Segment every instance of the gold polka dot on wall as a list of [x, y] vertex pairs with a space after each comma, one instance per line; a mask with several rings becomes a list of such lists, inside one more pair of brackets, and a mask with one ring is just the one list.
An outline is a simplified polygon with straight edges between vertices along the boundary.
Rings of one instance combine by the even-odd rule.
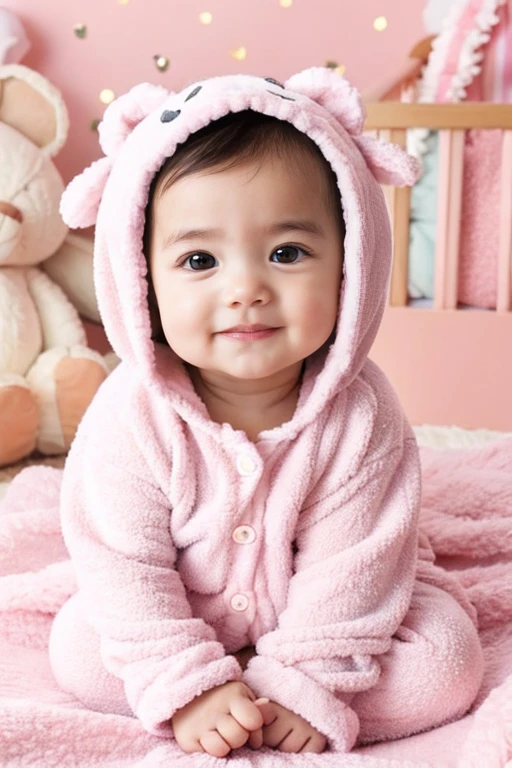
[[288, 8], [292, 6], [293, 2], [293, 0], [280, 0], [280, 3], [281, 7], [286, 8]]
[[121, 5], [126, 5], [131, 1], [129, 0], [118, 0], [118, 3]]
[[200, 23], [204, 25], [208, 25], [212, 23], [213, 19], [213, 16], [211, 12], [206, 11], [199, 14], [199, 19]]
[[380, 16], [374, 19], [373, 25], [375, 30], [381, 32], [379, 31], [383, 31], [387, 28], [388, 24], [387, 18], [383, 16]]
[[156, 67], [159, 71], [164, 72], [168, 69], [170, 62], [168, 58], [164, 56], [158, 55], [154, 55], [153, 58]]
[[111, 103], [115, 98], [115, 94], [112, 89], [106, 88], [101, 91], [99, 96], [100, 100], [102, 103], [107, 105]]
[[76, 37], [80, 39], [84, 39], [86, 37], [87, 33], [87, 28], [85, 24], [75, 24], [73, 28], [74, 33]]
[[347, 66], [338, 64], [338, 62], [330, 60], [326, 62], [325, 66], [341, 75], [342, 75], [346, 72], [346, 67]]
[[231, 51], [230, 50], [230, 55], [235, 59], [239, 61], [242, 61], [246, 59], [247, 55], [247, 49], [242, 46], [238, 48]]

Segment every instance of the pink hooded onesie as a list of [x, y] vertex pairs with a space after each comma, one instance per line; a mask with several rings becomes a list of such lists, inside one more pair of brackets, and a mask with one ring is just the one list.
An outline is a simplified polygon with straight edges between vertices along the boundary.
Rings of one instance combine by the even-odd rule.
[[[63, 534], [76, 571], [78, 590], [55, 619], [50, 648], [53, 671], [60, 684], [94, 709], [134, 714], [149, 732], [172, 738], [171, 716], [200, 693], [231, 680], [244, 679], [257, 696], [266, 696], [299, 714], [327, 737], [330, 749], [346, 753], [359, 741], [403, 736], [461, 716], [474, 701], [482, 676], [482, 659], [471, 606], [455, 580], [434, 565], [428, 543], [419, 537], [420, 471], [416, 442], [394, 393], [381, 371], [367, 358], [386, 303], [392, 251], [388, 216], [379, 183], [412, 184], [418, 172], [414, 161], [396, 147], [361, 134], [365, 115], [359, 95], [339, 74], [317, 67], [292, 76], [283, 86], [273, 79], [240, 75], [203, 80], [176, 94], [145, 83], [109, 105], [99, 131], [105, 155], [69, 185], [62, 202], [63, 217], [72, 227], [96, 224], [95, 280], [102, 317], [109, 340], [122, 362], [101, 388], [81, 423], [64, 470], [61, 501]], [[307, 360], [298, 404], [291, 420], [249, 441], [245, 433], [212, 421], [181, 364], [167, 346], [152, 343], [142, 238], [149, 187], [160, 166], [191, 133], [229, 113], [250, 109], [288, 121], [315, 142], [336, 174], [346, 225], [344, 271], [335, 343]], [[243, 672], [232, 652], [253, 644], [258, 652]]]

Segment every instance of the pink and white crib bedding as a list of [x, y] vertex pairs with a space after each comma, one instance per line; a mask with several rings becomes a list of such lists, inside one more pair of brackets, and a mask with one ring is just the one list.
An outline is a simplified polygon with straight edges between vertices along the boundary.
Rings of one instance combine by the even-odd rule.
[[454, 449], [422, 448], [424, 486], [422, 520], [441, 565], [457, 573], [477, 608], [486, 664], [484, 682], [472, 711], [459, 721], [413, 737], [356, 749], [349, 756], [327, 752], [321, 755], [285, 755], [265, 749], [257, 752], [242, 749], [223, 760], [204, 755], [183, 755], [173, 740], [148, 735], [135, 718], [103, 714], [88, 710], [72, 697], [60, 691], [51, 674], [47, 651], [48, 636], [54, 614], [75, 589], [74, 575], [60, 532], [56, 495], [59, 484], [59, 469], [38, 466], [18, 475], [8, 488], [0, 507], [0, 765], [4, 768], [71, 766], [110, 766], [220, 768], [224, 766], [270, 768], [286, 765], [333, 768], [501, 768], [512, 765], [512, 546], [512, 436], [500, 436], [481, 445]]
[[[469, 101], [512, 103], [512, 3], [508, 0], [457, 0], [446, 17], [441, 32], [434, 41], [432, 51], [417, 87], [417, 100], [421, 102], [438, 103]], [[500, 176], [502, 157], [502, 130], [473, 130], [467, 132], [465, 142], [461, 217], [458, 297], [460, 303], [481, 308], [496, 308], [497, 291]], [[421, 129], [411, 131], [408, 138], [409, 150], [423, 158], [423, 175], [412, 191], [409, 260], [409, 293], [412, 298], [432, 298], [434, 293], [434, 262], [436, 230], [437, 187], [440, 176], [450, 171], [439, 166], [438, 135]]]

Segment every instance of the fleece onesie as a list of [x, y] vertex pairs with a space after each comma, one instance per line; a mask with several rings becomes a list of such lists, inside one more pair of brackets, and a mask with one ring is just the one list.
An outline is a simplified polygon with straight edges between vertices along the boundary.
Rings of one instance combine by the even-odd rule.
[[[330, 749], [346, 753], [357, 743], [400, 737], [461, 717], [474, 702], [484, 669], [473, 609], [455, 578], [435, 566], [428, 542], [418, 529], [421, 488], [418, 449], [399, 403], [384, 375], [368, 358], [387, 299], [392, 249], [388, 217], [380, 184], [412, 184], [418, 172], [414, 161], [398, 148], [362, 134], [364, 113], [359, 95], [339, 74], [318, 67], [298, 74], [281, 84], [268, 77], [228, 76], [197, 82], [178, 94], [145, 83], [109, 105], [99, 131], [104, 156], [71, 183], [62, 201], [63, 216], [72, 227], [96, 224], [95, 279], [103, 323], [121, 363], [99, 391], [80, 426], [64, 470], [61, 498], [62, 528], [77, 576], [78, 590], [55, 619], [49, 648], [53, 671], [60, 685], [94, 710], [135, 715], [149, 732], [172, 738], [171, 716], [202, 692], [232, 680], [244, 680], [257, 696], [266, 696], [302, 716], [327, 737]], [[290, 421], [249, 441], [245, 433], [211, 420], [183, 366], [168, 347], [152, 342], [142, 238], [149, 188], [155, 173], [189, 135], [221, 116], [249, 108], [288, 121], [314, 141], [336, 174], [346, 226], [344, 268], [335, 341], [307, 360], [297, 407]], [[232, 653], [253, 644], [257, 652], [244, 672]]]

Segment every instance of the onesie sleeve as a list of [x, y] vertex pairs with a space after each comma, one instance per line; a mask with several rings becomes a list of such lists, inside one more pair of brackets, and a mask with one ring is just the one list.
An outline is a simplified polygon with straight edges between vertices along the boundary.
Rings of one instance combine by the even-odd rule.
[[252, 658], [243, 677], [257, 696], [266, 696], [302, 716], [327, 738], [331, 749], [346, 753], [354, 746], [359, 730], [358, 717], [349, 705], [354, 694], [374, 686], [380, 675], [378, 656], [389, 649], [392, 636], [400, 625], [409, 607], [415, 578], [420, 498], [420, 475], [418, 451], [414, 438], [410, 436], [380, 457], [368, 456], [356, 474], [340, 487], [330, 485], [324, 496], [321, 482], [308, 507], [301, 512], [297, 531], [294, 573], [290, 581], [286, 607], [280, 615], [276, 629], [261, 636], [256, 645], [257, 655]]
[[163, 449], [156, 436], [152, 436], [146, 418], [146, 434], [139, 435], [128, 429], [121, 430], [118, 420], [105, 410], [92, 407], [81, 424], [64, 471], [61, 500], [62, 529], [75, 571], [79, 590], [86, 606], [87, 619], [99, 634], [102, 660], [106, 670], [123, 680], [128, 703], [147, 731], [165, 737], [172, 737], [171, 718], [175, 712], [203, 692], [228, 681], [241, 679], [242, 671], [234, 656], [227, 655], [222, 644], [218, 642], [213, 629], [202, 620], [193, 617], [184, 586], [176, 568], [176, 550], [170, 534], [170, 505], [165, 483], [170, 483], [171, 470], [168, 458], [162, 462]]

